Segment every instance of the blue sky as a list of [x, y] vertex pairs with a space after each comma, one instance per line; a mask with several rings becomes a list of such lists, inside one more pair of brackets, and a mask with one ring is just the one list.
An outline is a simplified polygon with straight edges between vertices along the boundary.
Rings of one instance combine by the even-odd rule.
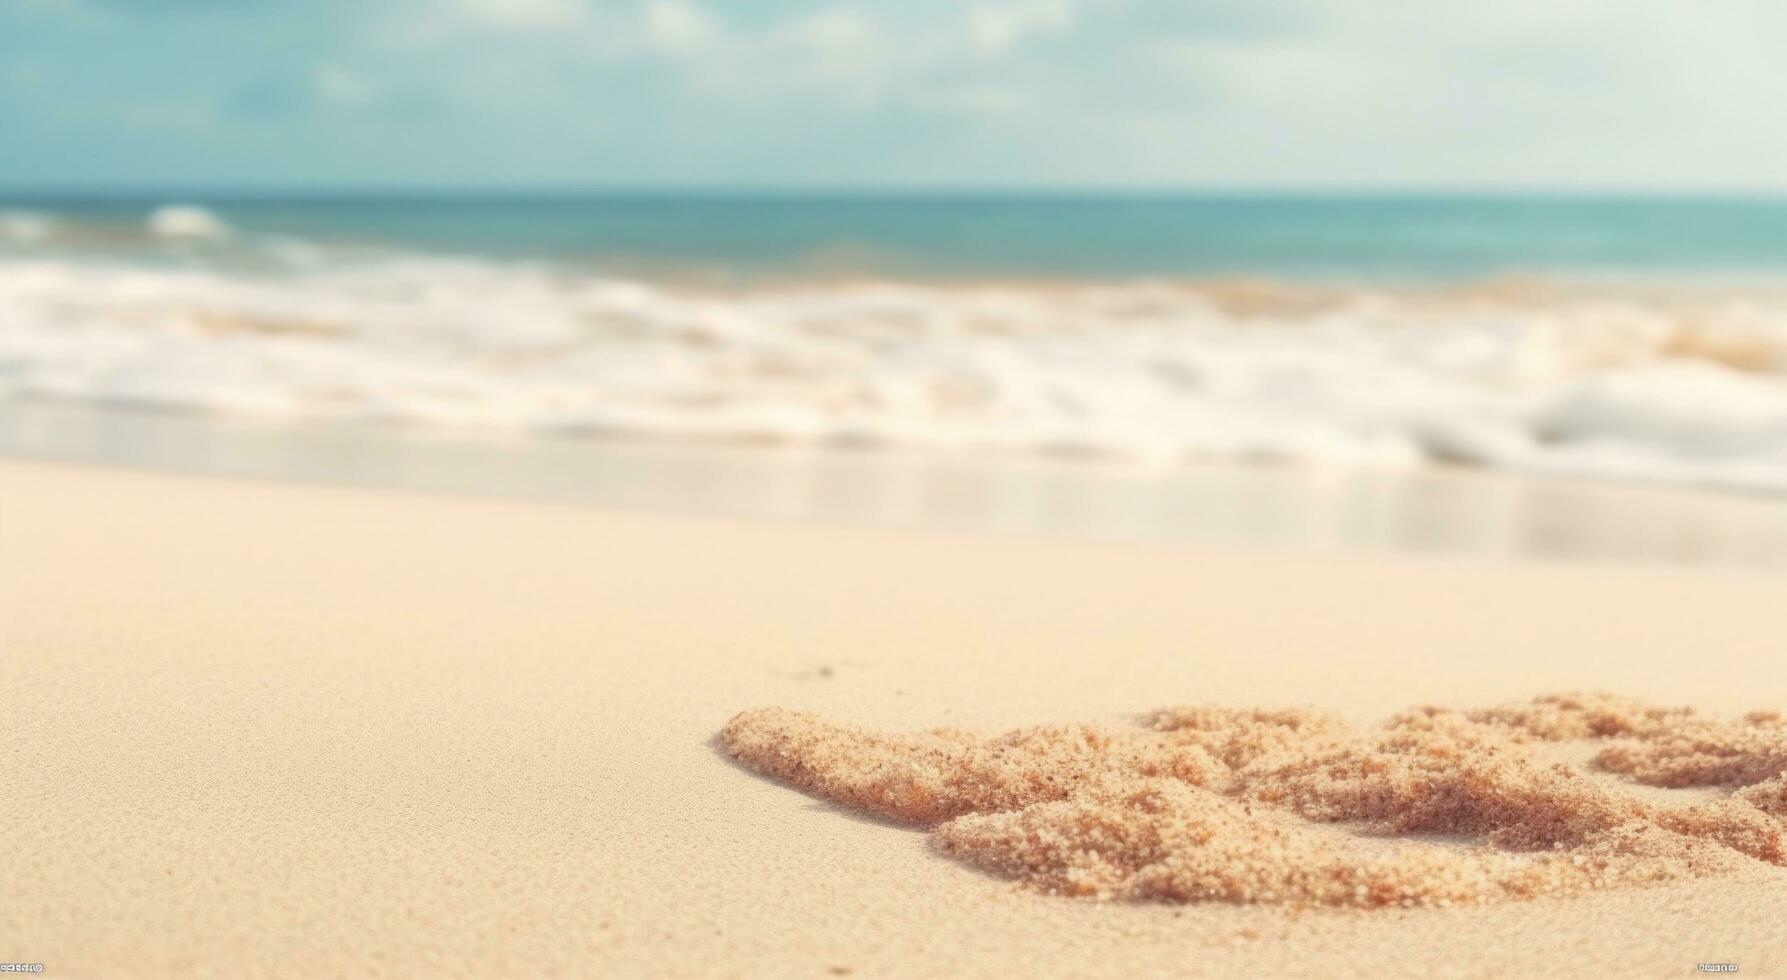
[[0, 185], [439, 185], [1113, 186], [1379, 186], [1787, 189], [1787, 5], [1774, 0], [1502, 0], [1496, 4], [1437, 0], [614, 0], [0, 0]]

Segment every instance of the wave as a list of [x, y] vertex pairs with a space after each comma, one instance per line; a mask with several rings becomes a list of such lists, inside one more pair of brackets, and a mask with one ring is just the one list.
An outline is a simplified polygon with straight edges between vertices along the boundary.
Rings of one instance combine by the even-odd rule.
[[[177, 249], [201, 242], [216, 245], [239, 245], [236, 229], [211, 210], [194, 205], [168, 204], [140, 209], [133, 207], [88, 208], [62, 214], [35, 209], [0, 209], [0, 245], [10, 257], [56, 254], [73, 259], [110, 257], [117, 260], [138, 260], [154, 257], [156, 250]], [[258, 246], [266, 236], [251, 236], [251, 243]]]
[[39, 242], [49, 237], [55, 226], [54, 220], [48, 215], [31, 211], [0, 210], [0, 242], [23, 245]]
[[998, 452], [1085, 455], [1158, 462], [1230, 459], [1402, 467], [1449, 461], [1512, 470], [1787, 490], [1787, 294], [1766, 290], [1655, 291], [1493, 284], [1469, 288], [1386, 291], [1264, 283], [984, 283], [820, 282], [728, 291], [614, 279], [549, 265], [401, 255], [345, 261], [286, 240], [266, 247], [286, 260], [272, 271], [39, 256], [0, 258], [0, 399], [49, 398], [279, 417], [516, 430], [552, 434], [896, 447], [951, 454]]
[[215, 239], [228, 237], [231, 231], [230, 227], [213, 213], [201, 207], [189, 205], [166, 205], [156, 209], [148, 216], [147, 227], [152, 235], [166, 239]]

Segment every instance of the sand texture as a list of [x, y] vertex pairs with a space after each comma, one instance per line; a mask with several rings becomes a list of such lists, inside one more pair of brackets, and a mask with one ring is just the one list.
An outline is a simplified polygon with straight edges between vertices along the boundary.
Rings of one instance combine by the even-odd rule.
[[[955, 730], [893, 737], [775, 708], [743, 713], [721, 733], [728, 751], [749, 766], [856, 809], [934, 829], [940, 850], [1053, 893], [1112, 898], [1370, 907], [1438, 906], [1646, 885], [1753, 870], [1751, 861], [1785, 864], [1787, 731], [1777, 713], [1755, 713], [1734, 724], [1611, 697], [1563, 695], [1478, 712], [1425, 708], [1399, 714], [1375, 733], [1355, 733], [1340, 719], [1313, 712], [1189, 708], [1156, 712], [1128, 730], [1069, 724], [1025, 729], [986, 740]], [[1681, 787], [1726, 784], [1730, 798], [1678, 805], [1646, 801], [1538, 751], [1571, 741], [1612, 739], [1591, 763], [1654, 784]], [[1409, 835], [1468, 835], [1481, 841], [1470, 848], [1407, 841]], [[1308, 821], [1358, 823], [1367, 833], [1357, 837], [1327, 833]]]
[[[1610, 566], [1247, 553], [730, 522], [0, 461], [0, 777], [0, 961], [42, 962], [51, 977], [851, 976], [1686, 976], [1701, 962], [1736, 961], [1746, 977], [1787, 971], [1787, 871], [1769, 860], [1783, 798], [1768, 778], [1787, 690], [1780, 575]], [[1239, 859], [1207, 867], [1135, 859], [1157, 824], [1116, 803], [1010, 778], [1045, 760], [1038, 776], [1148, 784], [1179, 822], [1162, 843], [1203, 832]], [[1296, 874], [1357, 846], [1383, 855], [1382, 877], [1324, 885]], [[1562, 886], [1508, 901], [1501, 864], [1555, 871]], [[894, 772], [931, 756], [943, 781], [855, 778], [877, 756]], [[1434, 759], [1435, 739], [1493, 741], [1504, 760], [1479, 772], [1480, 748]], [[1615, 691], [1628, 701], [1532, 704], [1545, 691]], [[1457, 871], [1456, 892], [1432, 889], [1420, 855]], [[744, 708], [785, 710], [735, 723], [731, 750], [717, 734]], [[749, 742], [753, 765], [810, 788], [798, 793], [732, 757]], [[1455, 793], [1425, 807], [1402, 791], [1429, 784]], [[1146, 716], [1136, 710], [1178, 703], [1225, 708]], [[1405, 881], [1434, 902], [1403, 907]], [[1049, 895], [1050, 887], [1142, 900]], [[1270, 839], [1293, 859], [1261, 859]]]

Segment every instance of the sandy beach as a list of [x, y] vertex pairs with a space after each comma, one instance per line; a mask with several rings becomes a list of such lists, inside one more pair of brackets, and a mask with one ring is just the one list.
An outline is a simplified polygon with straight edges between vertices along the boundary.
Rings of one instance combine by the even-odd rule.
[[1787, 977], [1787, 134], [1758, 94], [1787, 89], [1787, 3], [1362, 4], [1055, 0], [726, 4], [704, 0], [433, 0], [349, 4], [0, 0], [0, 967], [0, 975], [161, 980], [525, 978]]
[[1383, 975], [1686, 975], [1702, 962], [1736, 962], [1747, 976], [1787, 971], [1787, 872], [1775, 869], [1638, 890], [1463, 908], [1359, 912], [1088, 901], [1040, 895], [937, 854], [920, 831], [861, 817], [755, 775], [726, 758], [715, 736], [738, 711], [778, 705], [880, 729], [1002, 729], [1052, 721], [1119, 723], [1141, 711], [1181, 704], [1320, 708], [1363, 723], [1418, 702], [1474, 707], [1560, 690], [1604, 690], [1725, 715], [1787, 704], [1787, 672], [1774, 657], [1784, 580], [1775, 573], [1447, 559], [1271, 555], [997, 536], [952, 536], [645, 516], [592, 509], [160, 475], [61, 464], [0, 462], [0, 688], [7, 696], [0, 958], [43, 963], [51, 976], [834, 975]]

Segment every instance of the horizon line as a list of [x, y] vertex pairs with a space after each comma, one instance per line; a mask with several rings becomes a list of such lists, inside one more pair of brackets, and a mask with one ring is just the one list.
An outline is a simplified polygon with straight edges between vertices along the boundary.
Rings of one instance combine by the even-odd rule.
[[617, 198], [908, 199], [1165, 199], [1169, 198], [1292, 199], [1427, 199], [1730, 200], [1787, 199], [1787, 187], [1620, 186], [1428, 184], [1419, 183], [1299, 184], [1202, 184], [1168, 185], [920, 183], [851, 184], [579, 182], [440, 183], [436, 182], [216, 182], [19, 184], [0, 182], [0, 199], [31, 199], [258, 198], [311, 199], [373, 197], [425, 199], [563, 197]]

